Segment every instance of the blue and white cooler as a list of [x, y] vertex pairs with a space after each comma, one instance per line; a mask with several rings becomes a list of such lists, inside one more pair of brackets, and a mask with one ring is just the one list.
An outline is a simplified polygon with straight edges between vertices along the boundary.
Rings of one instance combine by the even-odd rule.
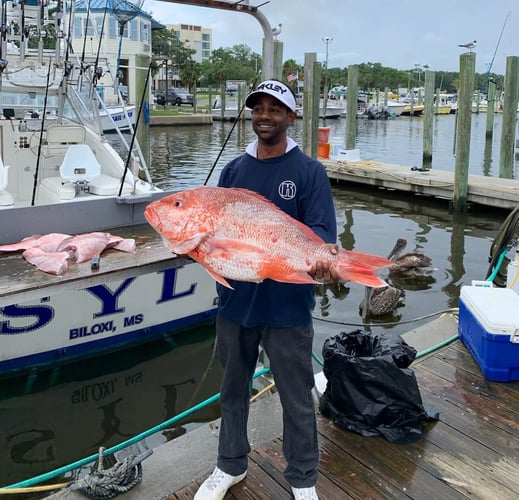
[[509, 288], [499, 288], [479, 286], [462, 286], [459, 304], [459, 319], [458, 332], [461, 340], [473, 356], [479, 366], [484, 377], [490, 380], [504, 382], [508, 381], [519, 380], [519, 295], [513, 290]]

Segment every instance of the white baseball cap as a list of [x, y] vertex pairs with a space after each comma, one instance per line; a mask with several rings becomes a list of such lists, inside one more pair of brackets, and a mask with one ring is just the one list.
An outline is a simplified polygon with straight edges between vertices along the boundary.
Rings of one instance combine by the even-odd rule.
[[272, 96], [282, 103], [291, 111], [296, 111], [296, 103], [294, 95], [290, 88], [280, 81], [274, 80], [267, 80], [257, 85], [257, 86], [247, 97], [245, 103], [248, 108], [252, 109], [255, 104], [257, 99], [260, 94], [267, 94]]

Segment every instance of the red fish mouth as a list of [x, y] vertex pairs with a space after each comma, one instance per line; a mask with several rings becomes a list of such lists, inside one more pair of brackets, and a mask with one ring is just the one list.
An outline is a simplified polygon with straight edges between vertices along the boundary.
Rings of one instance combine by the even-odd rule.
[[147, 221], [157, 232], [161, 232], [161, 223], [159, 218], [156, 212], [152, 206], [147, 206], [144, 212], [144, 216]]

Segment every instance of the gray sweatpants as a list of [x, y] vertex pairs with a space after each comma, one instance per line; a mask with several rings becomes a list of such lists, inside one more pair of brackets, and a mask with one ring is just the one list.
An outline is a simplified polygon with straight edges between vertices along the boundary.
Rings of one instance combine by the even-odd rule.
[[247, 469], [247, 455], [250, 449], [247, 433], [247, 422], [249, 411], [250, 385], [256, 367], [260, 343], [263, 347], [270, 361], [270, 367], [276, 384], [283, 410], [283, 450], [287, 463], [287, 467], [284, 473], [286, 479], [292, 486], [300, 488], [314, 486], [316, 482], [319, 457], [315, 411], [312, 396], [314, 382], [312, 359], [313, 325], [285, 328], [274, 328], [268, 327], [246, 328], [218, 316], [216, 320], [217, 348], [223, 371], [220, 403], [222, 416], [217, 464], [220, 469], [231, 475], [239, 475]]

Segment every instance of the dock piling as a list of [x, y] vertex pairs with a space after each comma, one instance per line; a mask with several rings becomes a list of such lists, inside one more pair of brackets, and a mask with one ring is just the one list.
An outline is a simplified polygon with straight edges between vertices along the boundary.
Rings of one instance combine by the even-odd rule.
[[460, 83], [458, 95], [458, 104], [456, 120], [456, 143], [455, 151], [456, 155], [455, 164], [455, 181], [453, 197], [453, 208], [455, 212], [465, 212], [467, 208], [468, 184], [468, 174], [470, 150], [471, 121], [472, 109], [472, 100], [475, 78], [475, 66], [476, 54], [472, 52], [460, 54]]
[[350, 65], [348, 68], [347, 98], [346, 117], [346, 133], [345, 144], [347, 150], [355, 149], [356, 142], [357, 122], [357, 109], [358, 105], [357, 101], [358, 97], [358, 83], [359, 69], [357, 65]]
[[506, 65], [504, 89], [504, 98], [501, 137], [500, 147], [499, 176], [503, 178], [513, 178], [514, 150], [518, 103], [519, 99], [519, 89], [518, 85], [519, 75], [519, 56], [507, 56]]
[[433, 120], [434, 115], [433, 100], [435, 77], [435, 73], [429, 70], [425, 70], [425, 88], [424, 111], [423, 143], [422, 169], [430, 170], [432, 166]]

